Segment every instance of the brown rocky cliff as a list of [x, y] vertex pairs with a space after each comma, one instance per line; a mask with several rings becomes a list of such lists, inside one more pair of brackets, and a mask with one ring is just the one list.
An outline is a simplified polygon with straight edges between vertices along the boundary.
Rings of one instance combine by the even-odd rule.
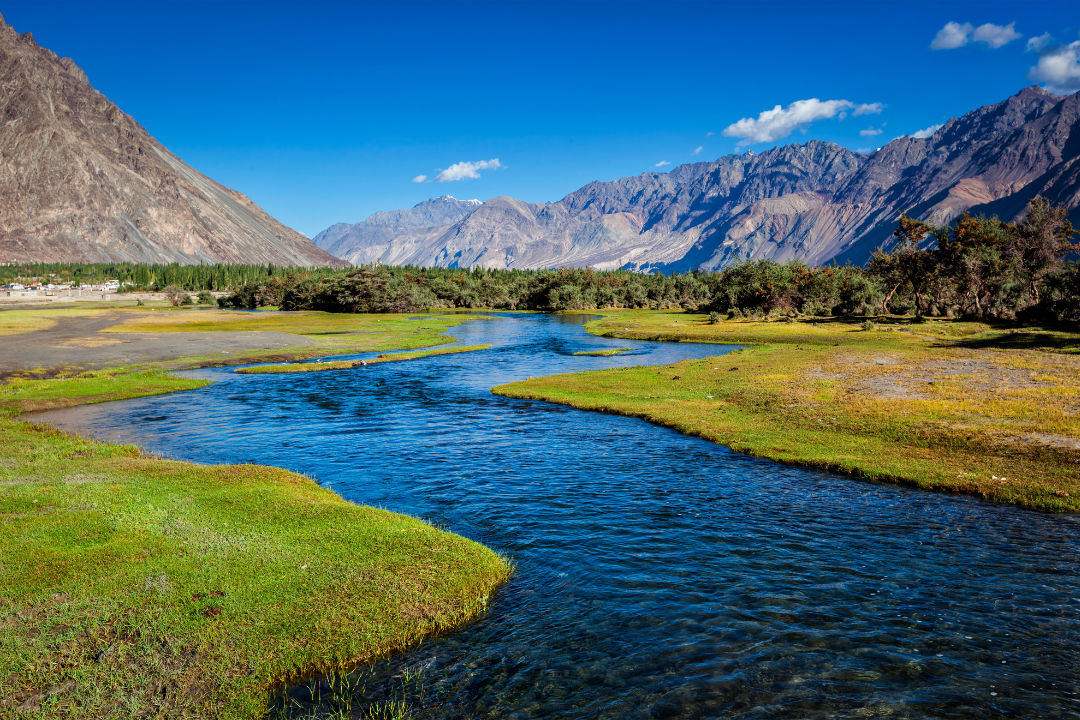
[[0, 18], [0, 262], [25, 261], [268, 263], [293, 266], [345, 265], [299, 233], [284, 226], [243, 195], [200, 174], [172, 154], [135, 121], [90, 85], [85, 73], [69, 58], [61, 58], [36, 43], [29, 32], [21, 35]]

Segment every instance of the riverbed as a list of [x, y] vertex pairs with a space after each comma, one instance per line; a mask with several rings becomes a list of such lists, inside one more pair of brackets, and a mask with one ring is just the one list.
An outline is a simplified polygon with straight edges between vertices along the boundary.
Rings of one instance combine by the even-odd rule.
[[[494, 396], [490, 387], [531, 376], [633, 365], [662, 365], [725, 353], [730, 346], [609, 340], [583, 333], [584, 316], [511, 315], [466, 323], [450, 331], [462, 345], [493, 344], [490, 350], [322, 373], [240, 376], [225, 368], [191, 371], [216, 382], [202, 390], [42, 414], [37, 418], [105, 440], [133, 443], [168, 457], [206, 463], [256, 462], [301, 471], [351, 500], [421, 517], [513, 557], [518, 573], [495, 597], [486, 616], [445, 637], [431, 640], [379, 667], [369, 687], [395, 688], [403, 666], [421, 672], [407, 699], [426, 718], [595, 718], [1080, 717], [1080, 521], [952, 496], [872, 483], [757, 460], [643, 421]], [[632, 346], [631, 352], [609, 357], [573, 356], [575, 351]]]

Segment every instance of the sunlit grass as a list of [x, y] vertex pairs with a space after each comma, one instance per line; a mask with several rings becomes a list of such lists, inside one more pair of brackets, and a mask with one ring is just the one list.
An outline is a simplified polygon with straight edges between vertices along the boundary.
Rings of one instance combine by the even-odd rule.
[[[45, 717], [162, 717], [262, 718], [272, 692], [284, 682], [321, 673], [343, 671], [482, 613], [490, 592], [509, 576], [511, 564], [481, 545], [401, 515], [350, 503], [308, 478], [275, 468], [248, 465], [204, 466], [159, 459], [133, 448], [94, 442], [10, 419], [22, 412], [194, 389], [207, 381], [171, 376], [162, 369], [243, 361], [236, 354], [107, 369], [51, 378], [43, 369], [0, 385], [0, 422], [0, 717], [20, 710]], [[407, 321], [405, 316], [350, 316], [290, 318], [267, 312], [242, 321], [243, 331], [269, 329], [328, 335], [326, 343], [276, 351], [278, 358], [363, 350], [409, 349], [454, 341], [440, 333], [469, 317]], [[231, 315], [212, 311], [213, 321], [181, 310], [153, 314], [155, 330], [221, 328]], [[396, 716], [403, 707], [390, 701], [371, 709]]]
[[589, 331], [612, 337], [754, 345], [724, 356], [655, 368], [614, 369], [534, 379], [498, 387], [496, 393], [642, 417], [759, 456], [804, 466], [841, 471], [868, 478], [978, 495], [989, 499], [1053, 511], [1080, 511], [1080, 358], [1070, 350], [1080, 335], [1060, 330], [1025, 329], [1018, 333], [981, 324], [943, 321], [904, 325], [904, 332], [864, 331], [857, 323], [811, 319], [795, 322], [730, 321], [711, 325], [704, 316], [677, 312], [626, 311], [588, 324]]
[[492, 348], [490, 344], [447, 348], [440, 348], [403, 353], [381, 354], [372, 359], [366, 360], [354, 360], [257, 366], [253, 367], [238, 368], [233, 372], [241, 374], [283, 374], [317, 372], [355, 368], [387, 362], [405, 361], [434, 356], [479, 351]]
[[602, 350], [584, 351], [573, 352], [573, 356], [599, 356], [604, 357], [613, 356], [633, 350], [633, 348], [625, 347], [609, 349]]
[[261, 717], [273, 688], [293, 677], [343, 669], [406, 645], [431, 632], [457, 625], [483, 610], [489, 594], [510, 572], [506, 561], [476, 543], [404, 516], [351, 503], [307, 478], [281, 469], [249, 465], [203, 466], [148, 457], [135, 448], [97, 443], [24, 423], [2, 421], [0, 427], [0, 604], [6, 622], [0, 625], [0, 685], [0, 715], [25, 702], [45, 716], [88, 717], [156, 713], [177, 717]]

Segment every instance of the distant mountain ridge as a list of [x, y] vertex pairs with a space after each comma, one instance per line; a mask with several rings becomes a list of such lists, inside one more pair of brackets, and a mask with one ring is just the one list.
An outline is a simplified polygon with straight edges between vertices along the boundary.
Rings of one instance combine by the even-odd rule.
[[90, 85], [86, 75], [70, 58], [61, 58], [36, 43], [30, 33], [20, 35], [0, 17], [0, 258], [0, 262], [73, 261], [77, 262], [238, 263], [304, 266], [326, 265], [343, 266], [347, 263], [316, 247], [310, 240], [272, 218], [247, 197], [216, 182], [181, 162], [134, 120]]
[[1004, 100], [950, 120], [928, 138], [900, 137], [867, 156], [828, 142], [812, 141], [679, 166], [666, 173], [646, 173], [609, 182], [592, 182], [554, 203], [532, 204], [506, 197], [492, 198], [453, 222], [442, 225], [385, 225], [379, 234], [336, 235], [337, 243], [319, 245], [352, 262], [470, 267], [475, 266], [529, 268], [569, 266], [663, 270], [718, 269], [739, 258], [797, 259], [816, 265], [834, 261], [864, 264], [875, 247], [889, 241], [900, 211], [946, 223], [968, 210], [1012, 220], [1022, 214], [1029, 198], [1040, 195], [1071, 208], [1073, 220], [1080, 220], [1080, 97], [1061, 97], [1031, 86]]
[[369, 263], [377, 259], [376, 253], [382, 252], [393, 240], [414, 233], [424, 234], [425, 229], [449, 226], [467, 216], [483, 204], [478, 200], [458, 200], [449, 195], [444, 195], [424, 201], [409, 209], [392, 211], [380, 211], [355, 224], [338, 223], [316, 235], [312, 240], [316, 245], [327, 252], [356, 263]]

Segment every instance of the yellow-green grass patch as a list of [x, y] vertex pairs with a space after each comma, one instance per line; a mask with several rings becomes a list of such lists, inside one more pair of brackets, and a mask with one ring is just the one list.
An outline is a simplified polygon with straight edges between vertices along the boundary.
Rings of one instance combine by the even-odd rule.
[[381, 354], [372, 359], [366, 360], [355, 360], [258, 366], [247, 368], [238, 368], [232, 372], [242, 374], [281, 374], [315, 372], [356, 368], [380, 363], [411, 360], [434, 356], [486, 350], [492, 348], [490, 344], [447, 348], [440, 348], [403, 353]]
[[625, 347], [609, 349], [602, 350], [584, 351], [573, 352], [573, 356], [599, 356], [604, 357], [613, 356], [633, 350], [633, 348]]
[[1023, 330], [1034, 349], [1000, 349], [999, 344], [1018, 333], [955, 324], [939, 334], [965, 339], [944, 342], [927, 333], [865, 331], [857, 324], [837, 321], [709, 323], [703, 315], [626, 312], [588, 324], [589, 330], [609, 336], [739, 344], [764, 343], [723, 356], [655, 368], [615, 369], [535, 379], [497, 387], [495, 393], [641, 417], [768, 459], [931, 489], [974, 494], [987, 499], [1050, 511], [1080, 511], [1080, 358], [1061, 347], [1080, 336], [1063, 331]]
[[0, 308], [0, 336], [16, 335], [41, 330], [45, 330], [55, 326], [58, 320], [65, 317], [102, 315], [104, 311], [100, 309], [76, 307], [67, 305], [58, 307], [38, 307], [23, 309], [12, 309]]

